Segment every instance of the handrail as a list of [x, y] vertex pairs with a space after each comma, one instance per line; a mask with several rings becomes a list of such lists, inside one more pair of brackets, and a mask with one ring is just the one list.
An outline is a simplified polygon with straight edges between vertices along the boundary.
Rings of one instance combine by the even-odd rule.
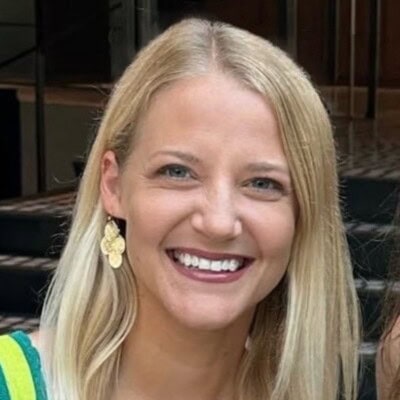
[[379, 85], [380, 55], [380, 43], [381, 21], [381, 0], [370, 0], [370, 25], [369, 48], [369, 72], [368, 93], [366, 117], [369, 118], [375, 119], [377, 114], [378, 102], [377, 90]]
[[35, 57], [35, 128], [36, 144], [37, 166], [37, 177], [38, 193], [45, 192], [47, 186], [46, 183], [46, 146], [45, 123], [44, 91], [45, 89], [45, 49], [44, 45], [42, 24], [43, 20], [43, 12], [41, 0], [35, 0], [35, 20], [36, 24], [35, 35], [36, 46]]
[[[378, 98], [377, 93], [379, 81], [380, 51], [381, 13], [381, 0], [369, 0], [369, 35], [368, 50], [369, 48], [367, 95], [367, 107], [365, 115], [366, 118], [376, 118]], [[355, 62], [356, 64], [355, 52], [356, 40], [355, 42], [356, 26], [356, 0], [351, 0], [350, 7], [349, 58], [349, 81], [348, 92], [349, 96], [348, 111], [348, 116], [352, 119], [356, 117], [354, 112], [355, 88]], [[340, 40], [340, 0], [332, 0], [334, 4], [331, 5], [332, 14], [334, 14], [336, 19], [335, 21], [334, 38], [333, 42], [334, 52], [333, 85], [337, 84], [338, 73], [339, 68], [338, 64]]]
[[288, 22], [286, 26], [287, 31], [286, 32], [287, 46], [289, 54], [291, 55], [293, 59], [297, 59], [298, 47], [298, 0], [287, 0], [286, 3], [287, 11], [286, 9], [287, 15], [287, 20]]
[[283, 39], [285, 48], [287, 52], [291, 55], [293, 59], [297, 59], [298, 45], [298, 28], [297, 24], [298, 14], [298, 0], [285, 0], [283, 1], [277, 0], [278, 14], [278, 25], [279, 37]]
[[355, 95], [354, 97], [355, 81], [355, 75], [356, 59], [355, 57], [356, 45], [355, 41], [356, 37], [356, 8], [357, 4], [356, 0], [351, 0], [350, 13], [350, 21], [349, 44], [349, 60], [350, 58], [349, 67], [349, 94], [348, 111], [350, 119], [354, 118], [354, 103]]

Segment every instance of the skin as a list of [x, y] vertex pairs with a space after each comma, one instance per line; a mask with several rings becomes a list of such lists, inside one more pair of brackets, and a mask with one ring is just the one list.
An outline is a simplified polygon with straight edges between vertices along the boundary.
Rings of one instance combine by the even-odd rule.
[[388, 400], [391, 387], [395, 379], [400, 363], [400, 318], [397, 320], [389, 334], [384, 336], [384, 339], [382, 339], [378, 348], [376, 362], [376, 377], [378, 400]]
[[[286, 271], [295, 231], [296, 208], [287, 161], [284, 153], [276, 120], [272, 109], [261, 96], [239, 85], [235, 80], [217, 72], [205, 76], [178, 81], [160, 91], [153, 99], [149, 109], [140, 122], [134, 147], [123, 169], [119, 167], [112, 152], [105, 152], [102, 162], [101, 197], [105, 209], [109, 215], [126, 220], [127, 256], [136, 276], [139, 301], [139, 312], [134, 328], [125, 342], [119, 380], [113, 399], [137, 398], [142, 399], [232, 399], [234, 382], [256, 305], [276, 287]], [[170, 250], [202, 251], [215, 257], [242, 256], [251, 261], [245, 272], [233, 282], [213, 283], [190, 279], [181, 272], [165, 251]]]

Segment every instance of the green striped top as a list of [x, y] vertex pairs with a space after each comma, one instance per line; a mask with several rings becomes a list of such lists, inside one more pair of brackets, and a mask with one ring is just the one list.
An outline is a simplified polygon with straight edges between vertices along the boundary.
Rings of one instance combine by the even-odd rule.
[[16, 331], [14, 333], [0, 336], [0, 400], [47, 400], [46, 390], [38, 351], [34, 348], [28, 335], [21, 331]]

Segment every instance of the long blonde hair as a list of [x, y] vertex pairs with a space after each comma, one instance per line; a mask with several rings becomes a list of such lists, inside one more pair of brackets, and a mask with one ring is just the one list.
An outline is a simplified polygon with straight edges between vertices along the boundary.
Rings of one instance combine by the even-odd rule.
[[80, 187], [68, 239], [46, 300], [41, 323], [43, 332], [48, 332], [45, 369], [50, 399], [55, 400], [108, 400], [117, 379], [122, 343], [134, 325], [137, 306], [135, 281], [132, 270], [126, 259], [119, 271], [113, 271], [102, 259], [99, 246], [106, 217], [99, 196], [100, 169], [101, 159], [106, 150], [113, 149], [122, 168], [132, 146], [138, 120], [146, 110], [154, 93], [162, 87], [179, 79], [206, 74], [214, 67], [267, 98], [275, 111], [294, 184], [299, 211], [292, 253], [285, 280], [258, 305], [250, 334], [252, 345], [244, 357], [239, 373], [237, 400], [335, 400], [341, 394], [345, 400], [354, 400], [356, 396], [358, 329], [358, 311], [349, 258], [338, 201], [335, 151], [329, 119], [318, 95], [304, 72], [279, 49], [266, 40], [227, 24], [196, 19], [187, 19], [171, 27], [141, 51], [116, 84], [88, 159]]

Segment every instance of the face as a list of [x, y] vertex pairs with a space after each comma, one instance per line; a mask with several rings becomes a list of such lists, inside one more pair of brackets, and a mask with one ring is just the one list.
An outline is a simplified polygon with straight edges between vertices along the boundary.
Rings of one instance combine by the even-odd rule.
[[287, 161], [283, 150], [277, 123], [271, 108], [260, 95], [242, 87], [233, 79], [220, 74], [210, 75], [179, 81], [162, 90], [153, 98], [149, 109], [140, 122], [134, 147], [123, 169], [118, 170], [112, 151], [105, 154], [102, 167], [102, 198], [105, 209], [109, 214], [126, 220], [127, 255], [136, 277], [140, 300], [152, 305], [154, 314], [161, 311], [185, 326], [204, 329], [223, 328], [247, 315], [252, 315], [257, 304], [272, 291], [284, 275], [288, 262], [295, 230], [295, 202]]

